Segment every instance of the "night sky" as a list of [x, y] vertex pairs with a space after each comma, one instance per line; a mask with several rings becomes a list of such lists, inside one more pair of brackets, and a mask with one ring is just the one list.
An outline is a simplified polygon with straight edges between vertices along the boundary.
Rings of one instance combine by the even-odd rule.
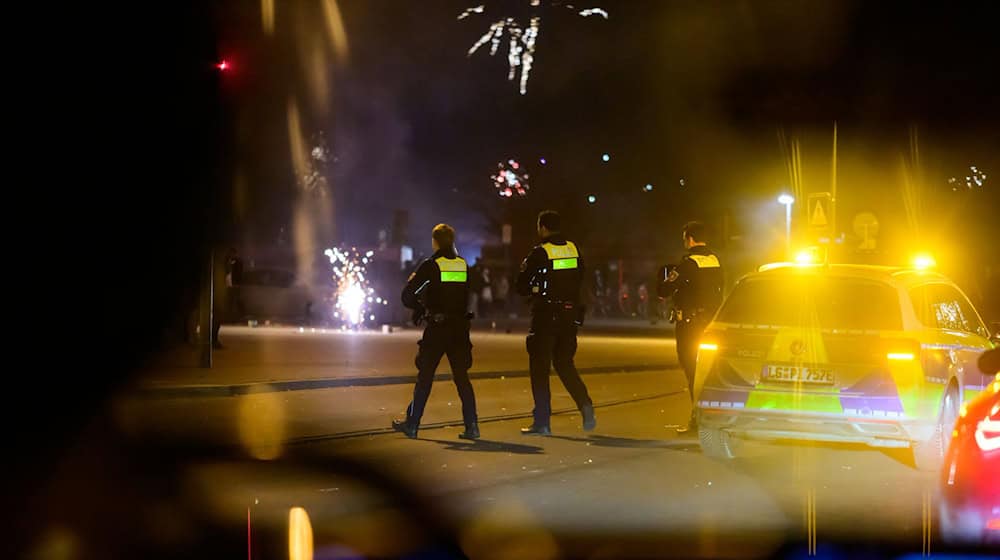
[[[513, 156], [530, 167], [532, 191], [514, 207], [517, 244], [530, 242], [530, 217], [543, 206], [563, 210], [576, 224], [569, 229], [596, 244], [619, 249], [642, 245], [644, 253], [676, 250], [675, 228], [691, 217], [716, 222], [722, 211], [769, 202], [789, 181], [778, 137], [779, 130], [802, 143], [805, 191], [829, 190], [832, 122], [839, 122], [839, 185], [844, 217], [868, 208], [892, 221], [899, 205], [900, 158], [909, 152], [909, 127], [917, 126], [926, 188], [945, 190], [947, 178], [976, 165], [988, 171], [1000, 168], [995, 86], [989, 82], [998, 56], [988, 4], [889, 2], [692, 2], [640, 1], [592, 3], [610, 11], [610, 19], [578, 17], [573, 11], [545, 3], [533, 70], [525, 97], [507, 79], [506, 46], [492, 59], [484, 49], [467, 59], [466, 51], [499, 15], [524, 15], [527, 2], [488, 2], [486, 13], [455, 21], [468, 2], [376, 2], [340, 1], [350, 52], [342, 64], [329, 57], [331, 103], [328, 112], [304, 109], [303, 123], [311, 132], [325, 131], [336, 159], [328, 170], [334, 194], [337, 241], [371, 246], [399, 207], [410, 210], [409, 242], [420, 246], [433, 223], [446, 220], [457, 225], [465, 252], [475, 252], [482, 243], [497, 243], [504, 210], [487, 177], [499, 161]], [[250, 195], [243, 233], [263, 241], [288, 222], [287, 205], [293, 190], [288, 153], [285, 102], [289, 91], [309, 99], [309, 72], [294, 44], [307, 34], [325, 34], [319, 10], [277, 8], [275, 37], [263, 36], [257, 3], [220, 9], [220, 53], [251, 69], [227, 91], [238, 108], [240, 136], [235, 158]], [[754, 222], [753, 212], [743, 212], [736, 221]], [[589, 193], [599, 197], [596, 205], [585, 204]], [[599, 159], [605, 151], [613, 156], [607, 165]], [[652, 193], [641, 192], [646, 183], [655, 185]]]

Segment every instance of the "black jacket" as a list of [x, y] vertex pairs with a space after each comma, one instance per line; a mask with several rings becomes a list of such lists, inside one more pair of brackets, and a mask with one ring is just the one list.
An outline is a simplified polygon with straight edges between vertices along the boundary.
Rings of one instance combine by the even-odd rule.
[[[441, 250], [423, 261], [409, 278], [402, 292], [402, 303], [409, 309], [424, 309], [431, 314], [441, 313], [452, 316], [464, 316], [467, 310], [468, 292], [468, 268], [463, 259], [454, 252]], [[460, 261], [463, 272], [464, 281], [457, 281], [458, 276], [453, 275], [444, 282], [439, 259], [454, 260]]]
[[717, 256], [706, 246], [695, 246], [688, 251], [676, 268], [678, 275], [674, 281], [663, 281], [659, 291], [660, 295], [673, 298], [674, 307], [688, 314], [706, 314], [713, 315], [721, 304], [724, 280], [721, 264]]
[[[559, 301], [580, 304], [581, 288], [584, 276], [584, 261], [577, 247], [560, 234], [553, 234], [534, 247], [522, 263], [516, 282], [516, 290], [519, 295], [532, 298], [532, 309], [536, 310], [547, 302]], [[556, 251], [565, 251], [567, 255], [576, 254], [573, 258], [551, 259], [547, 247]], [[554, 260], [563, 261], [557, 265]]]

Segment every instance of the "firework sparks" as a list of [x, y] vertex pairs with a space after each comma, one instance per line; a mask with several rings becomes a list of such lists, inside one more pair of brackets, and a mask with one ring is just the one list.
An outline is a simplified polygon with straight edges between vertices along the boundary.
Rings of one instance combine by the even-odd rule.
[[464, 10], [456, 19], [460, 20], [464, 19], [474, 13], [479, 14], [484, 13], [485, 5], [480, 5], [475, 7]]
[[973, 189], [977, 187], [982, 188], [986, 182], [987, 176], [984, 172], [974, 165], [969, 167], [970, 174], [964, 177], [964, 182], [961, 178], [951, 177], [948, 182], [953, 191], [958, 191], [960, 187], [964, 184], [965, 188], [969, 190]]
[[370, 251], [363, 253], [353, 248], [349, 250], [333, 248], [323, 252], [329, 258], [334, 274], [333, 279], [336, 285], [336, 295], [334, 316], [342, 321], [345, 325], [353, 328], [361, 326], [366, 320], [374, 320], [375, 305], [387, 305], [386, 301], [376, 295], [367, 277], [367, 264], [372, 260], [374, 253]]
[[[508, 80], [513, 81], [517, 76], [518, 69], [520, 69], [519, 91], [522, 95], [526, 94], [528, 81], [533, 66], [536, 41], [542, 24], [540, 15], [531, 15], [526, 25], [514, 17], [504, 17], [493, 22], [488, 29], [472, 46], [466, 54], [470, 57], [486, 44], [490, 43], [490, 55], [494, 57], [499, 50], [505, 32], [508, 37]], [[589, 17], [595, 15], [608, 19], [608, 12], [601, 8], [589, 8], [576, 12], [580, 17]], [[474, 14], [483, 14], [486, 10], [485, 4], [481, 4], [463, 11], [456, 19], [462, 20]], [[542, 0], [529, 0], [530, 9], [538, 11], [541, 7]], [[566, 9], [574, 9], [573, 5], [565, 5]], [[552, 6], [558, 6], [559, 2], [553, 2]]]
[[610, 18], [608, 12], [603, 9], [599, 8], [592, 8], [588, 9], [585, 9], [579, 12], [579, 16], [588, 17], [592, 15], [599, 15], [606, 19]]
[[308, 151], [309, 157], [307, 161], [304, 155], [300, 156], [297, 165], [297, 172], [301, 174], [301, 186], [307, 192], [322, 197], [329, 195], [329, 186], [325, 174], [326, 168], [329, 162], [330, 150], [326, 142], [324, 134], [320, 132], [312, 138], [313, 147]]
[[498, 193], [502, 197], [525, 196], [530, 187], [529, 182], [530, 176], [516, 160], [510, 159], [506, 162], [499, 162], [496, 174], [491, 176], [491, 178]]

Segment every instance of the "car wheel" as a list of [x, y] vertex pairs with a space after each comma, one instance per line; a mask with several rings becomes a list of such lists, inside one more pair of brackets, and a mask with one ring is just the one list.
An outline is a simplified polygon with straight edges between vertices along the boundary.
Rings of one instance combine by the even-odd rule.
[[732, 436], [729, 432], [718, 429], [699, 427], [698, 430], [701, 447], [704, 455], [712, 458], [729, 460], [737, 457], [737, 452], [741, 443], [738, 438]]
[[936, 425], [930, 438], [924, 441], [914, 441], [911, 445], [915, 467], [920, 471], [935, 471], [940, 469], [951, 438], [952, 431], [958, 416], [958, 405], [956, 391], [950, 387], [943, 398]]

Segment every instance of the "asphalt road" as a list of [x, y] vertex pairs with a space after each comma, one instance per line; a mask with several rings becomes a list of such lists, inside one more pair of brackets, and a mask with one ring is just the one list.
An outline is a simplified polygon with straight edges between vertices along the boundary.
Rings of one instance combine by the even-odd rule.
[[[568, 395], [553, 376], [553, 438], [525, 438], [517, 430], [530, 422], [531, 401], [523, 336], [478, 332], [473, 335], [475, 362], [472, 373], [479, 406], [483, 439], [474, 443], [459, 440], [461, 407], [444, 362], [433, 390], [419, 439], [410, 440], [388, 430], [390, 419], [403, 413], [412, 389], [416, 332], [366, 333], [299, 332], [295, 329], [227, 329], [224, 333], [227, 349], [217, 354], [216, 369], [208, 372], [158, 361], [137, 381], [136, 388], [113, 403], [116, 426], [137, 441], [190, 442], [239, 450], [260, 465], [289, 456], [350, 457], [388, 471], [434, 502], [454, 525], [465, 550], [478, 557], [552, 557], [568, 553], [604, 557], [639, 554], [689, 556], [755, 556], [771, 554], [784, 543], [797, 542], [805, 554], [813, 534], [819, 548], [861, 540], [899, 545], [919, 553], [930, 530], [932, 550], [938, 545], [934, 525], [935, 475], [914, 471], [907, 450], [887, 452], [862, 447], [750, 443], [742, 457], [726, 463], [703, 457], [695, 437], [678, 435], [674, 428], [686, 421], [690, 406], [683, 374], [677, 369], [673, 341], [663, 336], [582, 335], [577, 361], [597, 408], [598, 428], [585, 434]], [[402, 531], [413, 522], [379, 518], [385, 503], [348, 496], [351, 483], [310, 483], [309, 475], [252, 478], [254, 467], [192, 466], [208, 510], [232, 515], [223, 505], [252, 494], [262, 522], [280, 522], [266, 508], [308, 502], [317, 536], [367, 552], [392, 553], [384, 532]], [[347, 519], [381, 519], [365, 530], [338, 532]]]

